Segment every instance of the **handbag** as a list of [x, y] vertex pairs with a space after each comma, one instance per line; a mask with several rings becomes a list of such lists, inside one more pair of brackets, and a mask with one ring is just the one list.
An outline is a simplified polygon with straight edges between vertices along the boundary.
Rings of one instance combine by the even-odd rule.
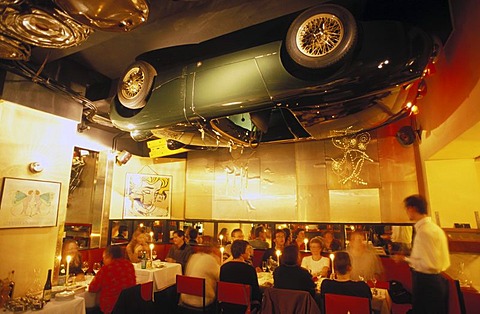
[[401, 304], [406, 304], [411, 303], [412, 297], [411, 293], [403, 287], [402, 283], [398, 281], [394, 280], [390, 280], [390, 285], [388, 291], [391, 298], [394, 303]]

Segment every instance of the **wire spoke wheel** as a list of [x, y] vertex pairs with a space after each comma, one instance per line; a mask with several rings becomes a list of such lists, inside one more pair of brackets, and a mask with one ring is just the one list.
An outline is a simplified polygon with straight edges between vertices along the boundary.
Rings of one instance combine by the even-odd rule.
[[122, 83], [121, 92], [123, 96], [127, 99], [132, 99], [138, 95], [144, 86], [145, 82], [145, 73], [138, 67], [133, 67], [127, 72], [123, 78]]
[[297, 47], [301, 52], [310, 57], [317, 57], [326, 55], [336, 49], [343, 38], [345, 30], [342, 23], [338, 17], [330, 14], [318, 14], [308, 19], [302, 24], [297, 33], [296, 39]]

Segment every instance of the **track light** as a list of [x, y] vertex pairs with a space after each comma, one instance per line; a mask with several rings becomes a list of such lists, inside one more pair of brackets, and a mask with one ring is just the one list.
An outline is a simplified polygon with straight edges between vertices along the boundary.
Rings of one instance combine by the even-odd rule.
[[125, 150], [123, 150], [117, 155], [116, 160], [119, 165], [123, 165], [127, 163], [130, 159], [132, 156], [132, 154]]

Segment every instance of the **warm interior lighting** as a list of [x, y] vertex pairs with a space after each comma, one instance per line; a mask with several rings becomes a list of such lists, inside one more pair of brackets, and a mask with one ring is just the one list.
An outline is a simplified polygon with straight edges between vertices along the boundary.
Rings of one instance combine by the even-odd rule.
[[411, 112], [413, 115], [417, 115], [419, 113], [419, 109], [417, 105], [413, 105], [411, 108]]

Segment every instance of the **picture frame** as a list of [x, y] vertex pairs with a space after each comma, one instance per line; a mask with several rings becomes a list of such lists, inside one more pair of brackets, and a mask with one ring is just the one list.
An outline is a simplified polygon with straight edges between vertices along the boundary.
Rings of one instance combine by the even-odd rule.
[[57, 225], [59, 203], [61, 188], [61, 182], [35, 180], [19, 178], [5, 177], [3, 183], [0, 205], [0, 228], [18, 228], [41, 227], [52, 227]]
[[171, 194], [172, 188], [172, 177], [165, 175], [139, 174], [127, 173], [126, 175], [124, 201], [123, 216], [124, 219], [143, 219], [147, 218], [156, 219], [169, 219], [171, 215], [171, 210], [172, 198]]

